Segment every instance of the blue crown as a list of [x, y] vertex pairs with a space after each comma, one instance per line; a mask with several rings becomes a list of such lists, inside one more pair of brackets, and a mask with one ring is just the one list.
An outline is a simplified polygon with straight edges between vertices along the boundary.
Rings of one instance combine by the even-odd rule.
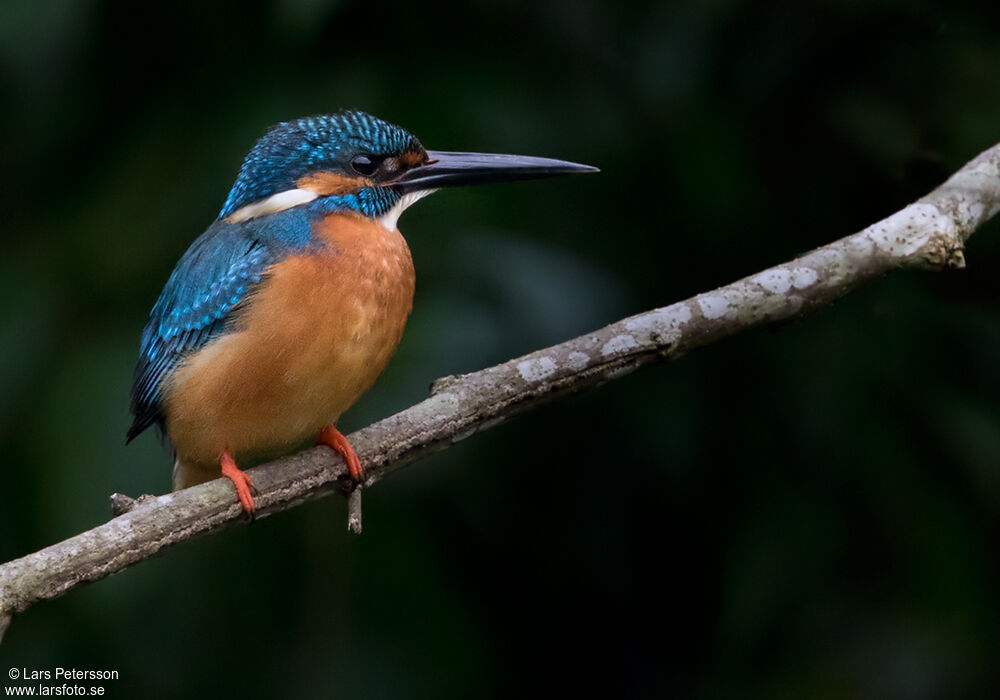
[[417, 139], [406, 130], [360, 111], [349, 110], [333, 114], [306, 117], [272, 126], [247, 154], [236, 180], [219, 214], [219, 218], [225, 218], [241, 207], [279, 192], [295, 188], [298, 179], [310, 172], [319, 169], [338, 170], [348, 174], [350, 159], [359, 154], [388, 155], [419, 147]]

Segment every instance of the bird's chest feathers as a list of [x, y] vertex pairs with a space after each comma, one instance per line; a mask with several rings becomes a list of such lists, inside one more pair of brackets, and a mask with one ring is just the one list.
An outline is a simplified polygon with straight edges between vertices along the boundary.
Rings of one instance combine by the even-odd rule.
[[304, 254], [291, 256], [270, 269], [269, 277], [238, 326], [254, 335], [267, 354], [278, 359], [281, 375], [274, 379], [297, 385], [310, 383], [310, 390], [352, 394], [363, 392], [382, 369], [398, 344], [413, 302], [414, 272], [408, 247], [398, 231], [389, 231], [372, 221], [351, 215], [336, 215], [323, 220], [314, 235], [319, 243]]
[[196, 458], [214, 458], [218, 449], [253, 450], [278, 447], [314, 436], [319, 427], [335, 420], [375, 381], [400, 341], [414, 293], [414, 271], [408, 247], [398, 231], [388, 231], [378, 223], [353, 215], [327, 217], [314, 231], [314, 245], [275, 264], [235, 318], [232, 329], [186, 360], [169, 381], [167, 401], [168, 430], [179, 454], [189, 453]]

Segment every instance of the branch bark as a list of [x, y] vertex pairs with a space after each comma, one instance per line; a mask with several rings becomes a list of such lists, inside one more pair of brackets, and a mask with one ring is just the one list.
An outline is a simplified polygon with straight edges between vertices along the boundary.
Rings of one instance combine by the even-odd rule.
[[[471, 374], [444, 377], [434, 382], [428, 399], [352, 434], [349, 438], [366, 468], [365, 488], [419, 458], [502, 422], [543, 402], [629, 374], [640, 367], [675, 357], [738, 332], [806, 313], [841, 296], [867, 280], [896, 267], [964, 268], [964, 243], [974, 231], [1000, 210], [1000, 143], [976, 157], [930, 194], [868, 228], [774, 267], [678, 303], [627, 318], [583, 336]], [[245, 521], [228, 481], [222, 479], [171, 494], [134, 500], [116, 495], [113, 501], [118, 517], [69, 539], [0, 566], [0, 639], [12, 616], [41, 600], [56, 598], [78, 586], [105, 577], [173, 545]], [[337, 492], [347, 493], [351, 486], [341, 459], [322, 446], [251, 469], [257, 489], [258, 518]], [[360, 494], [354, 495], [352, 510], [360, 530]]]

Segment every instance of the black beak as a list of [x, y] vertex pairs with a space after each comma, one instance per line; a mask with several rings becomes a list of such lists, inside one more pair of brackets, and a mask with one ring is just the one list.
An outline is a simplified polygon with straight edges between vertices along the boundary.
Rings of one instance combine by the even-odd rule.
[[444, 187], [481, 184], [497, 182], [545, 178], [564, 174], [598, 172], [598, 168], [560, 160], [536, 157], [503, 154], [427, 151], [430, 161], [426, 164], [406, 171], [391, 184], [402, 194], [416, 191], [437, 189]]

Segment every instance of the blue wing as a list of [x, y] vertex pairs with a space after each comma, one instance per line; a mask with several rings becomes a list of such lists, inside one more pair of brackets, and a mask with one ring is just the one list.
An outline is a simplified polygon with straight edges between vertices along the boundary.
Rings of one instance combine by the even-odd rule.
[[310, 239], [311, 214], [303, 209], [291, 209], [283, 212], [232, 224], [219, 219], [195, 241], [177, 264], [154, 307], [142, 335], [139, 361], [135, 371], [131, 400], [131, 411], [135, 419], [127, 434], [128, 442], [156, 422], [162, 428], [164, 419], [161, 402], [162, 382], [185, 355], [202, 347], [225, 330], [234, 310], [245, 300], [265, 276], [268, 268], [291, 253], [306, 246]]

